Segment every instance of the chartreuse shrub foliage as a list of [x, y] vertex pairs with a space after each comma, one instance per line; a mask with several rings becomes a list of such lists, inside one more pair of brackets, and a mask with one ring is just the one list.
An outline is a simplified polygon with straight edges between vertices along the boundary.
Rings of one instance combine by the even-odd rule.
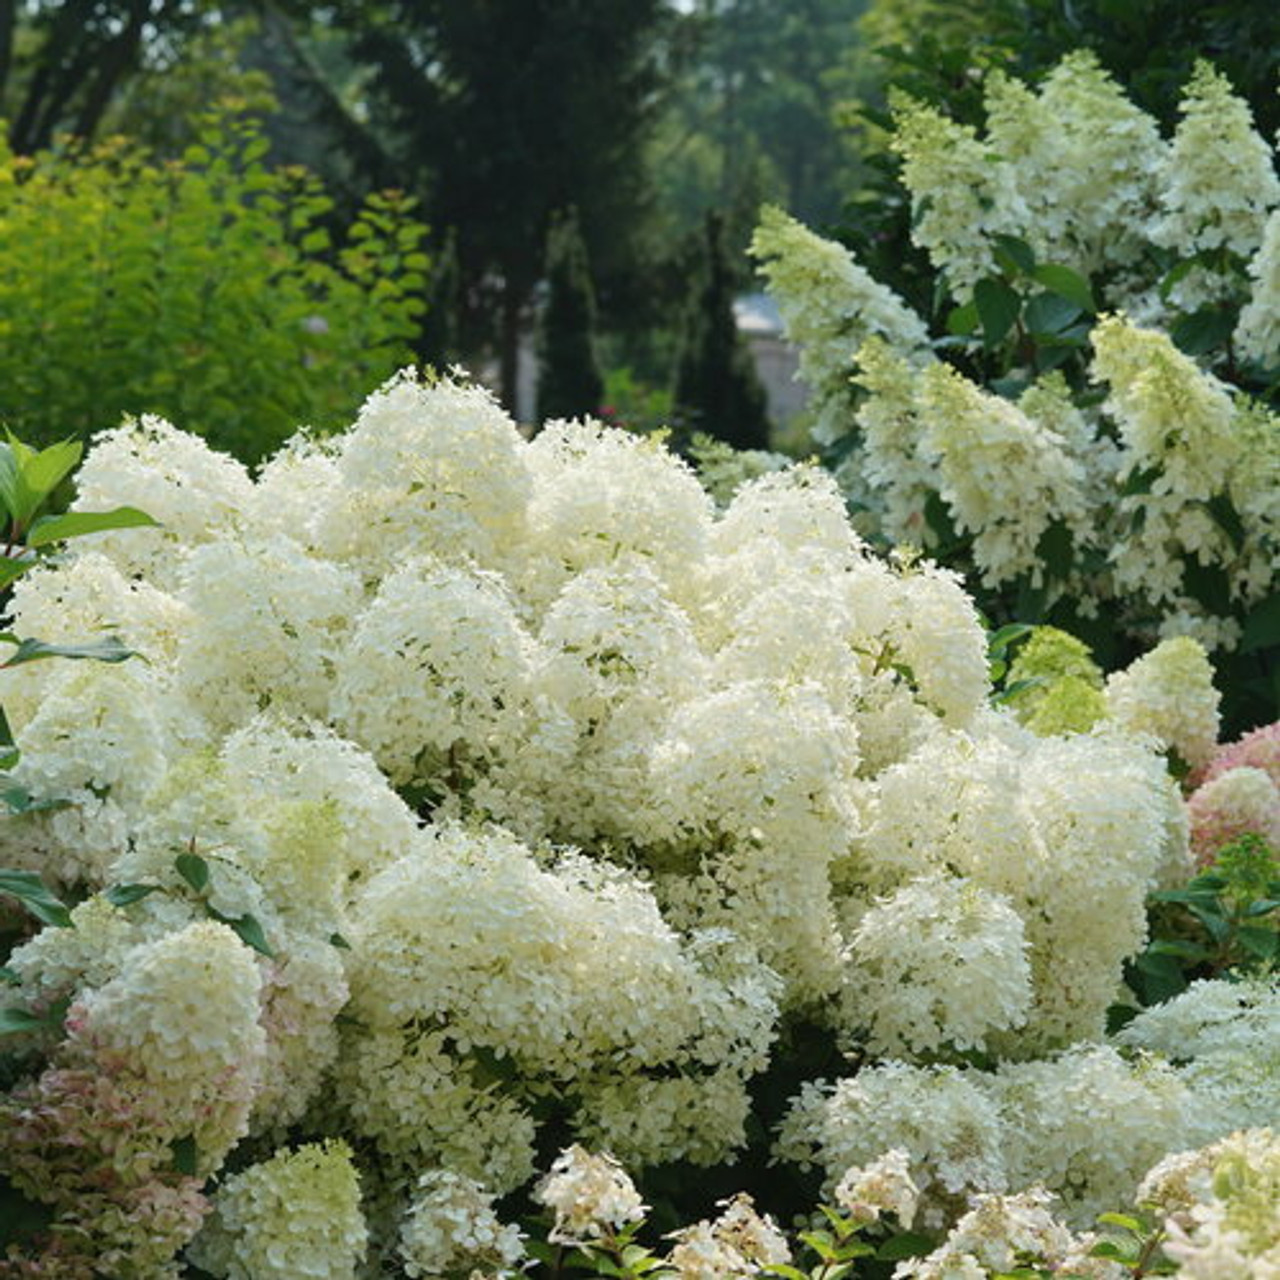
[[903, 95], [895, 99], [893, 146], [913, 212], [913, 236], [935, 271], [933, 314], [919, 315], [835, 243], [823, 240], [777, 210], [766, 210], [753, 244], [815, 392], [813, 434], [839, 476], [862, 531], [889, 544], [910, 543], [962, 571], [987, 615], [998, 621], [1049, 622], [1086, 637], [1109, 667], [1162, 637], [1193, 635], [1219, 656], [1231, 723], [1241, 729], [1274, 718], [1280, 672], [1280, 601], [1274, 569], [1280, 560], [1280, 424], [1273, 407], [1280, 366], [1280, 187], [1272, 145], [1254, 130], [1248, 107], [1212, 67], [1202, 62], [1183, 89], [1181, 122], [1169, 138], [1087, 54], [1072, 54], [1033, 88], [995, 72], [985, 82], [986, 127], [978, 131]]
[[247, 461], [269, 454], [302, 422], [327, 431], [347, 420], [359, 401], [350, 388], [380, 381], [411, 357], [429, 262], [421, 247], [426, 229], [412, 218], [411, 202], [397, 192], [372, 195], [349, 227], [334, 230], [332, 201], [304, 170], [265, 168], [266, 141], [250, 122], [215, 122], [180, 161], [157, 163], [120, 138], [83, 151], [58, 149], [23, 158], [0, 149], [0, 420], [31, 442], [46, 443], [116, 425], [124, 413], [167, 414]]
[[[73, 513], [137, 506], [161, 523], [85, 536], [13, 584], [12, 627], [55, 644], [112, 632], [146, 662], [27, 664], [3, 673], [20, 787], [50, 802], [0, 824], [5, 944], [0, 1083], [0, 1275], [277, 1278], [538, 1273], [825, 1276], [1039, 1275], [1119, 1276], [1228, 1257], [1239, 1273], [1276, 1250], [1275, 1175], [1280, 995], [1266, 966], [1214, 974], [1107, 1034], [1126, 965], [1147, 943], [1147, 896], [1188, 882], [1188, 822], [1167, 755], [1215, 769], [1217, 702], [1202, 649], [1181, 638], [1114, 679], [1089, 732], [1038, 733], [992, 699], [991, 642], [956, 576], [917, 558], [882, 559], [853, 530], [833, 477], [808, 465], [760, 474], [718, 508], [686, 465], [659, 443], [587, 422], [552, 421], [530, 442], [485, 392], [455, 381], [399, 377], [370, 398], [346, 433], [294, 438], [257, 472], [152, 416], [98, 434], [81, 470]], [[811, 1211], [821, 1197], [832, 1209], [797, 1241], [761, 1215]], [[1157, 1182], [1138, 1185], [1158, 1161], [1205, 1144]], [[1147, 1204], [1091, 1236], [1097, 1212]]]

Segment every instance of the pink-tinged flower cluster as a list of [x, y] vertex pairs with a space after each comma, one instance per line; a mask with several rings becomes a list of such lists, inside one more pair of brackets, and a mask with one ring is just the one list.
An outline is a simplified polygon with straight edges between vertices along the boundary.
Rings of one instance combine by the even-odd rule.
[[202, 921], [135, 950], [119, 976], [71, 1008], [65, 1022], [66, 1038], [43, 1073], [0, 1098], [0, 1170], [22, 1194], [47, 1206], [53, 1217], [43, 1237], [26, 1249], [28, 1261], [46, 1264], [44, 1271], [17, 1270], [16, 1257], [0, 1264], [0, 1277], [34, 1274], [72, 1278], [108, 1275], [118, 1280], [157, 1280], [198, 1229], [208, 1208], [200, 1184], [245, 1133], [265, 1046], [257, 1023], [260, 981], [253, 955], [226, 926]]
[[1280, 846], [1280, 721], [1249, 732], [1235, 742], [1221, 746], [1200, 771], [1192, 775], [1193, 790], [1188, 801], [1192, 849], [1198, 863], [1205, 866], [1221, 847], [1242, 835], [1254, 833], [1272, 845]]
[[1251, 730], [1234, 742], [1221, 745], [1206, 764], [1192, 774], [1188, 780], [1191, 787], [1197, 788], [1232, 769], [1247, 767], [1259, 769], [1268, 774], [1274, 784], [1280, 788], [1280, 721]]

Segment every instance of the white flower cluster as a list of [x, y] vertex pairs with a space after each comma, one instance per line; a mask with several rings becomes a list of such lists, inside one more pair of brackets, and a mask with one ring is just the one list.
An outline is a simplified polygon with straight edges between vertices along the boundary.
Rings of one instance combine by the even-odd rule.
[[909, 1228], [914, 1220], [919, 1200], [919, 1191], [910, 1175], [910, 1157], [906, 1151], [895, 1147], [864, 1167], [854, 1166], [845, 1171], [835, 1189], [834, 1196], [836, 1206], [856, 1223], [879, 1222], [882, 1213], [892, 1214], [903, 1228]]
[[870, 1067], [833, 1085], [806, 1085], [782, 1123], [776, 1150], [779, 1158], [825, 1170], [827, 1193], [859, 1201], [862, 1173], [845, 1177], [850, 1166], [863, 1166], [894, 1148], [905, 1153], [925, 1224], [935, 1226], [960, 1211], [970, 1196], [1045, 1187], [1062, 1197], [1069, 1220], [1085, 1226], [1107, 1207], [1130, 1202], [1144, 1172], [1164, 1154], [1200, 1139], [1194, 1091], [1170, 1068], [1153, 1061], [1130, 1066], [1109, 1046], [1081, 1046], [1050, 1060], [1004, 1064], [993, 1073], [944, 1067], [915, 1067], [895, 1062]]
[[398, 1249], [408, 1277], [438, 1277], [454, 1271], [487, 1268], [490, 1273], [512, 1270], [524, 1258], [524, 1248], [518, 1227], [501, 1224], [493, 1209], [493, 1198], [476, 1182], [448, 1170], [434, 1170], [420, 1176], [401, 1229]]
[[228, 1178], [213, 1196], [213, 1213], [187, 1254], [201, 1269], [226, 1280], [295, 1280], [301, 1276], [328, 1280], [355, 1280], [366, 1250], [367, 1230], [361, 1210], [359, 1178], [347, 1145], [339, 1140], [305, 1145], [293, 1151], [282, 1148], [270, 1158]]
[[[87, 1129], [135, 1117], [145, 1194], [164, 1177], [166, 1225], [149, 1231], [153, 1254], [183, 1245], [203, 1213], [199, 1184], [247, 1134], [262, 1160], [246, 1189], [270, 1176], [310, 1178], [311, 1157], [269, 1154], [292, 1131], [346, 1136], [373, 1172], [370, 1252], [425, 1249], [434, 1190], [415, 1187], [425, 1170], [446, 1169], [502, 1195], [527, 1181], [551, 1125], [634, 1166], [723, 1160], [747, 1141], [753, 1079], [769, 1066], [784, 1012], [890, 1055], [943, 1056], [970, 1049], [1024, 1056], [1099, 1033], [1125, 957], [1142, 946], [1142, 897], [1168, 859], [1169, 791], [1154, 744], [1105, 732], [1042, 740], [990, 709], [985, 631], [958, 578], [910, 556], [883, 562], [854, 533], [834, 478], [808, 466], [751, 479], [718, 511], [691, 470], [659, 445], [589, 423], [555, 423], [529, 443], [481, 390], [402, 377], [371, 397], [352, 431], [322, 446], [300, 438], [254, 477], [152, 419], [108, 435], [86, 460], [84, 505], [138, 503], [170, 523], [137, 541], [105, 534], [23, 580], [14, 594], [12, 628], [67, 642], [110, 628], [147, 655], [146, 664], [34, 664], [16, 670], [5, 704], [23, 753], [15, 777], [37, 794], [70, 803], [3, 823], [4, 861], [91, 891], [67, 930], [47, 930], [13, 956], [21, 996], [41, 1011], [70, 996]], [[873, 1099], [829, 1142], [792, 1120], [785, 1144], [839, 1175], [900, 1145], [928, 1194], [956, 1209], [967, 1190], [1002, 1189], [998, 1106], [966, 1074], [887, 1063], [846, 1084]], [[616, 1229], [640, 1211], [616, 1176], [567, 1156], [543, 1187], [567, 1234], [590, 1230], [575, 1205], [595, 1204]], [[150, 1100], [116, 1108], [95, 1054], [132, 1073]], [[35, 1146], [17, 1150], [26, 1186], [57, 1181]], [[709, 1235], [748, 1254], [742, 1206]], [[197, 1175], [174, 1173], [169, 1142], [194, 1138]], [[68, 1079], [52, 1071], [29, 1088], [57, 1093]], [[59, 1200], [74, 1218], [77, 1182]]]
[[575, 1145], [561, 1152], [548, 1173], [537, 1185], [533, 1198], [554, 1213], [555, 1222], [548, 1239], [554, 1242], [576, 1244], [615, 1235], [643, 1218], [646, 1208], [629, 1177], [618, 1162], [607, 1153], [593, 1154]]
[[757, 1215], [751, 1196], [740, 1194], [720, 1204], [723, 1211], [714, 1221], [701, 1221], [672, 1234], [676, 1241], [667, 1263], [682, 1280], [740, 1280], [766, 1273], [773, 1267], [788, 1265], [792, 1258], [785, 1238], [771, 1219]]
[[[1029, 585], [1072, 596], [1086, 616], [1119, 606], [1119, 625], [1141, 639], [1191, 634], [1210, 648], [1233, 648], [1240, 640], [1240, 618], [1271, 591], [1280, 543], [1280, 424], [1268, 409], [1238, 396], [1174, 345], [1165, 331], [1206, 302], [1241, 306], [1234, 351], [1266, 373], [1280, 352], [1280, 186], [1273, 149], [1252, 127], [1247, 107], [1213, 69], [1201, 63], [1186, 89], [1183, 122], [1170, 143], [1086, 52], [1068, 55], [1035, 90], [996, 73], [986, 83], [986, 136], [920, 103], [898, 100], [894, 142], [914, 207], [913, 234], [957, 300], [973, 309], [973, 287], [1011, 260], [999, 236], [1020, 238], [1034, 252], [1040, 284], [1067, 269], [1109, 290], [1092, 333], [1094, 379], [1109, 386], [1106, 402], [1074, 406], [1062, 377], [1016, 363], [1000, 396], [988, 394], [936, 358], [917, 328], [900, 322], [902, 306], [842, 249], [770, 211], [754, 245], [813, 393], [813, 430], [820, 445], [843, 444], [838, 473], [866, 534], [929, 549], [946, 542], [948, 524], [973, 540], [966, 552], [986, 586]], [[1156, 245], [1184, 259], [1161, 290], [1150, 266]]]

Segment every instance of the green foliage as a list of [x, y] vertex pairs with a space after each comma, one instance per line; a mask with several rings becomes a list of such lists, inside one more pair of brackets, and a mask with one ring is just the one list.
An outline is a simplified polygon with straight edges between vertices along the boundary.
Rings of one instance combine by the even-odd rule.
[[1248, 832], [1220, 849], [1212, 863], [1182, 888], [1154, 893], [1151, 901], [1164, 907], [1157, 907], [1153, 941], [1133, 965], [1127, 979], [1144, 1004], [1156, 1003], [1180, 992], [1196, 978], [1271, 971], [1280, 957], [1280, 855], [1259, 836]]
[[337, 248], [326, 223], [332, 204], [314, 179], [299, 170], [267, 170], [261, 161], [267, 144], [253, 124], [214, 120], [180, 163], [153, 164], [140, 150], [117, 139], [94, 149], [44, 152], [28, 160], [0, 150], [0, 213], [6, 228], [0, 249], [0, 417], [30, 440], [44, 441], [115, 425], [124, 414], [156, 413], [196, 431], [249, 462], [266, 455], [303, 423], [324, 430], [349, 419], [359, 400], [353, 388], [373, 385], [410, 360], [429, 262], [421, 247], [425, 229], [410, 216], [411, 201], [395, 192], [371, 196]]
[[687, 432], [700, 431], [741, 449], [768, 449], [769, 427], [765, 407], [765, 396], [734, 318], [729, 268], [724, 255], [721, 220], [715, 215], [708, 215], [705, 227], [705, 254], [699, 278], [690, 299], [674, 384], [674, 405], [678, 424]]
[[539, 322], [538, 345], [537, 422], [597, 413], [601, 405], [604, 386], [594, 349], [595, 299], [585, 248], [578, 226], [576, 213], [571, 209], [555, 216], [548, 234], [546, 259], [547, 297]]

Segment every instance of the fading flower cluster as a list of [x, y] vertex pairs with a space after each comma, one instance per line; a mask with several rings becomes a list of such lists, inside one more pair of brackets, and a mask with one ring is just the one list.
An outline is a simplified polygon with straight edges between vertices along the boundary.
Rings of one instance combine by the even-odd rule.
[[896, 1147], [864, 1166], [853, 1166], [846, 1171], [836, 1186], [834, 1196], [836, 1206], [856, 1223], [878, 1222], [883, 1212], [892, 1215], [903, 1228], [910, 1228], [918, 1207], [919, 1191], [910, 1175], [910, 1157], [906, 1151]]
[[354, 1280], [365, 1254], [367, 1231], [361, 1210], [359, 1178], [347, 1145], [340, 1141], [307, 1144], [292, 1151], [282, 1147], [272, 1157], [229, 1177], [213, 1196], [213, 1213], [187, 1254], [195, 1264], [212, 1275], [229, 1280], [294, 1280], [298, 1277], [323, 1277], [327, 1280]]
[[1222, 745], [1188, 777], [1188, 786], [1192, 788], [1188, 800], [1192, 848], [1198, 863], [1207, 867], [1219, 850], [1242, 835], [1253, 834], [1272, 847], [1280, 847], [1280, 722], [1253, 730], [1234, 743]]
[[554, 1243], [578, 1244], [616, 1235], [629, 1225], [641, 1221], [647, 1208], [622, 1166], [608, 1153], [593, 1154], [575, 1145], [561, 1152], [533, 1193], [535, 1200], [553, 1213], [555, 1221], [548, 1238]]
[[525, 1256], [521, 1233], [515, 1226], [501, 1224], [493, 1208], [494, 1197], [473, 1180], [447, 1170], [436, 1170], [420, 1175], [400, 1231], [399, 1253], [408, 1277], [438, 1277], [454, 1272], [481, 1269], [489, 1274], [513, 1270]]
[[721, 1203], [722, 1213], [714, 1221], [701, 1221], [671, 1234], [676, 1243], [669, 1254], [668, 1265], [684, 1280], [735, 1280], [767, 1273], [771, 1268], [790, 1264], [791, 1254], [786, 1239], [771, 1219], [757, 1215], [751, 1196], [741, 1193]]

